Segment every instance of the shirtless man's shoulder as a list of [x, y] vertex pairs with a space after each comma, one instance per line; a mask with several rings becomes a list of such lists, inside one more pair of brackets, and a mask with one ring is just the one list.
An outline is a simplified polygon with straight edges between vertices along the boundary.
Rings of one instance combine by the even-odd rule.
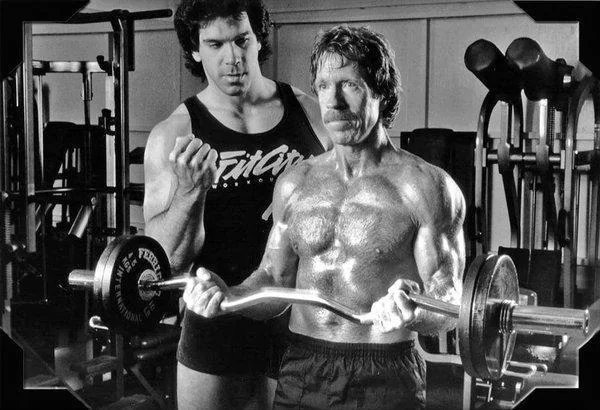
[[464, 218], [465, 207], [464, 198], [462, 192], [452, 177], [443, 169], [426, 161], [418, 156], [401, 149], [390, 154], [387, 160], [389, 165], [391, 181], [397, 186], [404, 198], [408, 199], [415, 204], [415, 209], [432, 212], [434, 217], [448, 218], [452, 220], [456, 218]]
[[285, 209], [289, 211], [296, 202], [299, 197], [306, 189], [307, 185], [314, 185], [314, 179], [324, 176], [324, 169], [327, 165], [328, 159], [332, 154], [331, 150], [313, 157], [306, 158], [296, 165], [285, 170], [277, 179], [274, 190], [274, 206], [279, 206], [281, 210]]

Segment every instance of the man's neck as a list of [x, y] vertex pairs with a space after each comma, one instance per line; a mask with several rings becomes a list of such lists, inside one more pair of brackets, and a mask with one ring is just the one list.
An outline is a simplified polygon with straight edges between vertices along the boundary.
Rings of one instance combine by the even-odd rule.
[[353, 178], [360, 177], [368, 170], [378, 166], [381, 160], [383, 152], [389, 148], [390, 144], [387, 132], [380, 122], [373, 129], [370, 135], [362, 142], [356, 145], [335, 145], [334, 150], [335, 150], [336, 168], [341, 171], [343, 179], [347, 181]]
[[205, 99], [224, 109], [230, 110], [236, 112], [243, 113], [248, 107], [252, 107], [270, 98], [268, 87], [268, 80], [261, 75], [259, 75], [251, 81], [248, 89], [240, 95], [229, 95], [224, 93], [217, 87], [209, 83], [209, 85], [202, 91]]

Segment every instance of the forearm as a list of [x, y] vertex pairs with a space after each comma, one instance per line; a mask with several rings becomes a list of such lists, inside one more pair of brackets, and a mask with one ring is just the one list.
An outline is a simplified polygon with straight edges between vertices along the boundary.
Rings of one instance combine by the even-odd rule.
[[[260, 290], [265, 287], [285, 287], [285, 284], [275, 278], [264, 268], [257, 268], [245, 281], [238, 285], [229, 288], [229, 297], [235, 298], [242, 297]], [[265, 320], [280, 315], [289, 307], [289, 303], [279, 302], [268, 302], [258, 304], [238, 312], [241, 315], [256, 320]]]
[[180, 195], [176, 193], [167, 209], [146, 221], [145, 233], [158, 241], [164, 249], [169, 259], [175, 275], [188, 272], [191, 268], [195, 258], [201, 250], [204, 243], [205, 236], [203, 218], [206, 193], [196, 193], [192, 195]]
[[[433, 335], [451, 330], [457, 326], [457, 319], [447, 315], [436, 313], [424, 308], [418, 307], [415, 312], [415, 319], [409, 327], [414, 330], [422, 334]], [[441, 272], [437, 272], [429, 283], [425, 285], [423, 295], [428, 297], [455, 305], [459, 306], [461, 293], [460, 284], [456, 283], [446, 274]]]

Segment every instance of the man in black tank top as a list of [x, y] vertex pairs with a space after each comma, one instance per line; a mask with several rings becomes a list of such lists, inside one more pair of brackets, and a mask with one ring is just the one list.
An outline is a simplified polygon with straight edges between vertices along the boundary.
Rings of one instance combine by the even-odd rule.
[[[268, 14], [260, 0], [182, 0], [175, 16], [175, 26], [189, 69], [208, 83], [206, 88], [180, 105], [168, 118], [157, 125], [150, 134], [145, 151], [145, 189], [144, 212], [147, 234], [157, 239], [168, 253], [174, 274], [193, 272], [198, 265], [218, 271], [229, 286], [241, 283], [259, 264], [272, 223], [271, 204], [275, 180], [279, 174], [303, 160], [323, 152], [331, 144], [320, 120], [319, 107], [315, 100], [286, 84], [263, 77], [259, 65], [269, 54], [268, 34], [270, 26]], [[186, 309], [178, 351], [177, 392], [179, 409], [196, 408], [209, 409], [268, 408], [274, 392], [276, 375], [283, 346], [283, 335], [287, 330], [287, 316], [263, 321], [256, 321], [235, 315], [208, 320]]]

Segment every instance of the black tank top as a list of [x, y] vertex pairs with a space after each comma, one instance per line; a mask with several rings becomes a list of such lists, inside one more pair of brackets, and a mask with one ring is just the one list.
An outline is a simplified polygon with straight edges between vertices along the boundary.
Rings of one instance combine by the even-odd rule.
[[226, 127], [212, 115], [195, 95], [184, 102], [190, 114], [193, 134], [211, 145], [218, 153], [218, 182], [207, 194], [204, 217], [206, 239], [202, 250], [196, 259], [196, 264], [212, 270], [223, 278], [228, 285], [235, 285], [241, 282], [259, 265], [272, 223], [271, 207], [273, 190], [277, 176], [290, 166], [294, 166], [303, 159], [318, 155], [324, 151], [291, 87], [287, 84], [276, 82], [277, 90], [283, 104], [284, 112], [282, 119], [275, 127], [265, 132], [254, 134], [239, 133]]

